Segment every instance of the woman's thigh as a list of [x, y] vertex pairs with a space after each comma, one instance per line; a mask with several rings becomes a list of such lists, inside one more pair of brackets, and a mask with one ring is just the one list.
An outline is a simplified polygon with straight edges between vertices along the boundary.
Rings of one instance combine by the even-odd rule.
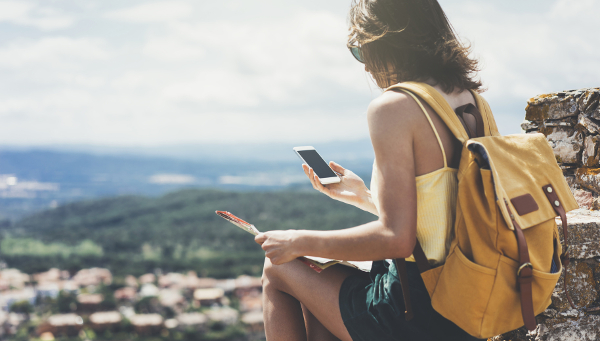
[[319, 273], [313, 270], [301, 262], [296, 260], [280, 265], [273, 265], [266, 257], [263, 277], [272, 285], [279, 290], [285, 292], [298, 300], [333, 334], [341, 340], [352, 340], [345, 326], [341, 316], [339, 305], [339, 294], [342, 283], [350, 275], [368, 276], [364, 272], [341, 265], [332, 266]]

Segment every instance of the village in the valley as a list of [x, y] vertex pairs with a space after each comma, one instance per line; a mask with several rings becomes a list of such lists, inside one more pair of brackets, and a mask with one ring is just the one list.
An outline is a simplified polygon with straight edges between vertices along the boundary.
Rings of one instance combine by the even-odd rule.
[[0, 269], [0, 340], [30, 340], [33, 334], [37, 340], [57, 340], [61, 339], [88, 340], [264, 340], [264, 330], [262, 310], [261, 278], [246, 276], [230, 279], [200, 278], [194, 272], [182, 273], [162, 273], [158, 270], [136, 278], [131, 275], [115, 278], [108, 269], [100, 268], [82, 269], [72, 274], [68, 271], [56, 269], [34, 274], [25, 274], [16, 269]]

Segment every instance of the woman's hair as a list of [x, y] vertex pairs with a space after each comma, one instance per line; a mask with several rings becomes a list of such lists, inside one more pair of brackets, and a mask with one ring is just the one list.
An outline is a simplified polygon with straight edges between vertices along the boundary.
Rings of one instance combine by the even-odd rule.
[[462, 44], [458, 39], [444, 12], [436, 0], [354, 0], [349, 16], [350, 26], [349, 45], [358, 44], [361, 48], [365, 64], [380, 86], [387, 87], [395, 82], [435, 80], [445, 92], [452, 92], [456, 89], [470, 89], [482, 92], [482, 82], [475, 78], [479, 68], [477, 60], [469, 57], [470, 47]]

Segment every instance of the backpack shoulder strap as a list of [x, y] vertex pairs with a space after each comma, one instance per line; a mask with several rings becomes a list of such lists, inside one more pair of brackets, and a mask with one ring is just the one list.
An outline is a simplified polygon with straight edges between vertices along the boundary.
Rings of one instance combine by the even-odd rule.
[[[418, 96], [431, 106], [434, 111], [439, 115], [457, 139], [463, 144], [470, 138], [459, 118], [442, 95], [434, 88], [427, 84], [419, 82], [404, 82], [389, 87], [385, 91], [397, 89], [406, 90]], [[488, 104], [480, 95], [473, 91], [471, 91], [476, 101], [477, 106], [483, 118], [485, 136], [500, 135], [497, 129], [496, 124]]]

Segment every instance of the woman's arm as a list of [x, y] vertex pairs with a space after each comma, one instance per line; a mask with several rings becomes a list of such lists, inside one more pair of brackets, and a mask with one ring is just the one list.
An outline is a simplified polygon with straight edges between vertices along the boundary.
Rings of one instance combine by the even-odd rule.
[[385, 93], [369, 105], [368, 115], [369, 127], [377, 162], [379, 203], [379, 220], [359, 226], [342, 230], [330, 231], [271, 231], [258, 235], [256, 239], [274, 264], [282, 264], [303, 255], [349, 260], [377, 260], [389, 258], [405, 258], [411, 255], [416, 241], [416, 189], [413, 147], [414, 128], [418, 126], [416, 116], [421, 111], [416, 103], [410, 101], [404, 94], [394, 93]]

